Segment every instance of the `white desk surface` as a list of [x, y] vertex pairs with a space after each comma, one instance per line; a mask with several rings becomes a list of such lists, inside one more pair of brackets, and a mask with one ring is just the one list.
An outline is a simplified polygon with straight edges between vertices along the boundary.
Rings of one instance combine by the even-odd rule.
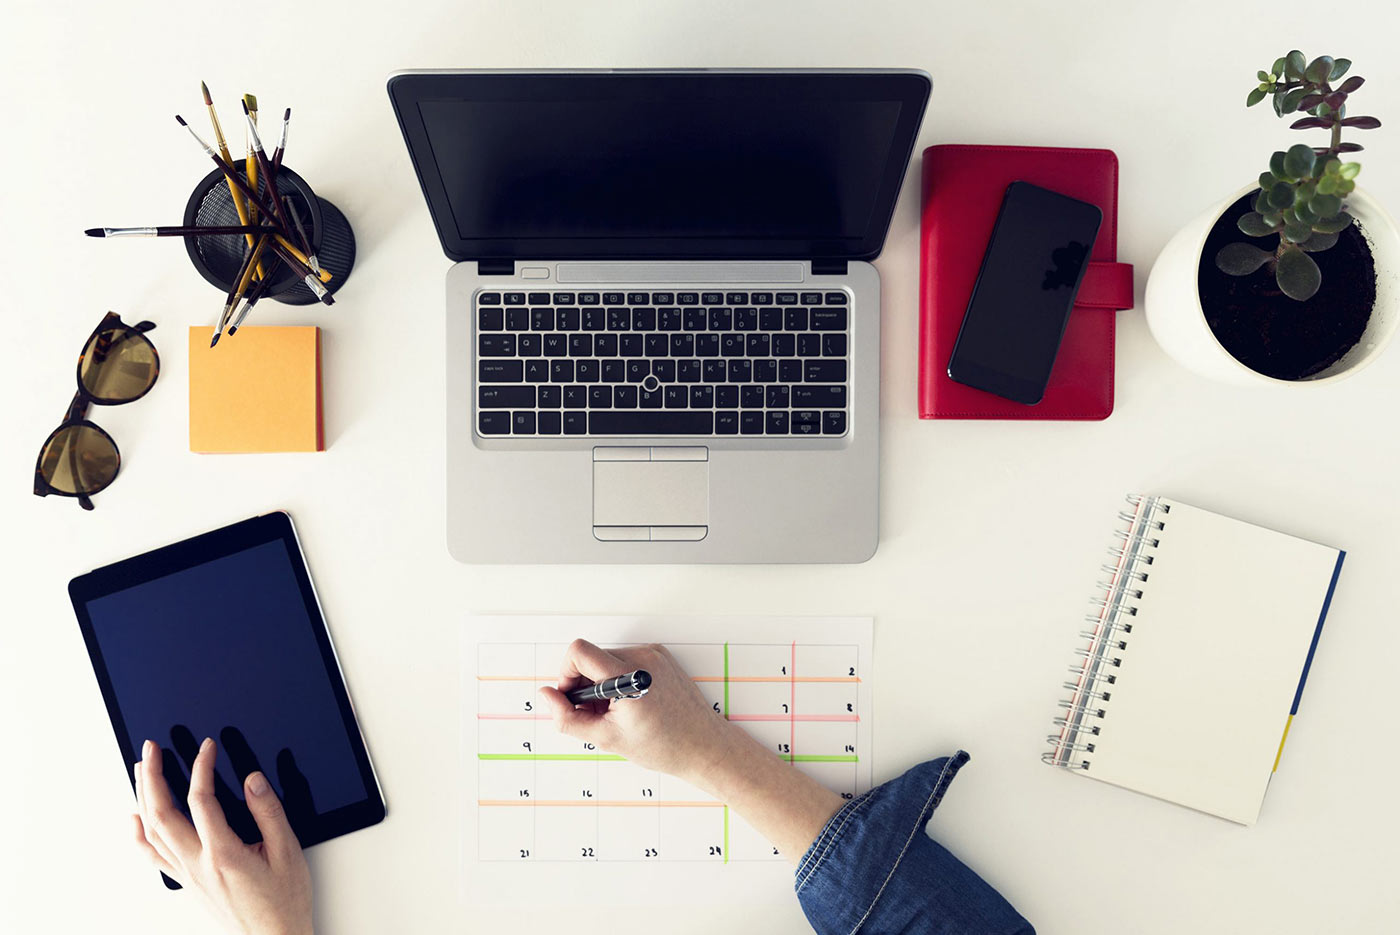
[[[416, 66], [916, 66], [935, 77], [920, 141], [1109, 146], [1121, 157], [1120, 259], [1136, 264], [1139, 299], [1152, 259], [1175, 228], [1261, 171], [1271, 151], [1301, 138], [1263, 108], [1243, 109], [1254, 72], [1293, 46], [1348, 55], [1368, 82], [1355, 104], [1388, 124], [1364, 135], [1362, 183], [1400, 212], [1400, 74], [1392, 47], [1400, 15], [1376, 5], [1335, 18], [1311, 4], [984, 2], [453, 2], [364, 5], [308, 0], [276, 16], [276, 38], [250, 46], [226, 40], [227, 5], [18, 1], [0, 38], [3, 311], [3, 623], [0, 627], [0, 808], [0, 931], [209, 931], [195, 899], [166, 893], [128, 845], [131, 796], [64, 587], [73, 574], [257, 513], [284, 507], [295, 517], [390, 805], [386, 822], [309, 852], [324, 932], [546, 931], [598, 924], [621, 906], [485, 911], [457, 900], [459, 629], [467, 612], [873, 614], [876, 621], [875, 775], [884, 780], [921, 760], [966, 747], [974, 756], [936, 818], [939, 838], [1001, 890], [1043, 933], [1376, 931], [1393, 928], [1396, 909], [1395, 662], [1400, 653], [1395, 601], [1398, 348], [1344, 384], [1289, 392], [1237, 389], [1200, 381], [1160, 353], [1137, 310], [1120, 315], [1116, 413], [1104, 423], [921, 422], [915, 416], [919, 156], [912, 162], [879, 266], [884, 284], [882, 542], [873, 561], [853, 567], [466, 567], [444, 549], [443, 258], [383, 87], [389, 72]], [[1256, 827], [1247, 829], [1046, 768], [1038, 758], [1122, 495], [1155, 491], [1349, 549], [1350, 553], [1286, 755]], [[179, 241], [99, 243], [80, 234], [89, 225], [177, 223], [190, 186], [210, 166], [170, 118], [177, 110], [201, 125], [200, 78], [214, 89], [228, 125], [239, 92], [253, 89], [267, 112], [295, 107], [288, 162], [349, 215], [359, 243], [359, 262], [333, 309], [259, 306], [258, 323], [315, 323], [324, 327], [325, 454], [203, 457], [187, 452], [185, 325], [208, 323], [219, 298], [191, 269]], [[27, 493], [34, 455], [72, 396], [77, 345], [106, 308], [154, 321], [164, 372], [146, 400], [95, 414], [120, 443], [126, 465], [93, 514]], [[805, 931], [796, 899], [758, 912], [709, 902], [661, 916], [668, 932]]]

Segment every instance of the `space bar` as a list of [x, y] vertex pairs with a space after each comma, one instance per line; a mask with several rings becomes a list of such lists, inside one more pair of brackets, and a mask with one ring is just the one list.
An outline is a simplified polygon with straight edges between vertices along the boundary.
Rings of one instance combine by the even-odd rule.
[[713, 413], [709, 411], [684, 411], [670, 410], [648, 411], [616, 411], [597, 410], [589, 412], [589, 435], [651, 435], [658, 436], [681, 435], [713, 435]]

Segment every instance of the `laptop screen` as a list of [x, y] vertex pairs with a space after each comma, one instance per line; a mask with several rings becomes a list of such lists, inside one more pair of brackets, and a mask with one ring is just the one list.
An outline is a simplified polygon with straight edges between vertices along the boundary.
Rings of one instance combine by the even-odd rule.
[[857, 257], [879, 251], [926, 99], [927, 79], [911, 73], [714, 73], [603, 73], [508, 75], [414, 75], [397, 77], [390, 87], [446, 250], [452, 256], [478, 257]]

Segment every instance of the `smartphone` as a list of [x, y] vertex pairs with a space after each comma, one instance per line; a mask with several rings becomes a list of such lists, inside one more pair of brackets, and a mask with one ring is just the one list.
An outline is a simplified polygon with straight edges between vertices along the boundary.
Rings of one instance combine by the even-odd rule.
[[1008, 186], [949, 364], [948, 373], [952, 380], [1028, 405], [1041, 402], [1103, 216], [1099, 207], [1019, 180]]

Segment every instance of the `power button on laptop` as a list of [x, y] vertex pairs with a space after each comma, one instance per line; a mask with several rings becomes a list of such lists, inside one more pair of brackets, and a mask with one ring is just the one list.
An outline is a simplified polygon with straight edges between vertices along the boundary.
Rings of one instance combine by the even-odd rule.
[[546, 267], [522, 267], [519, 271], [520, 277], [524, 279], [532, 279], [537, 280], [550, 278], [550, 270]]

